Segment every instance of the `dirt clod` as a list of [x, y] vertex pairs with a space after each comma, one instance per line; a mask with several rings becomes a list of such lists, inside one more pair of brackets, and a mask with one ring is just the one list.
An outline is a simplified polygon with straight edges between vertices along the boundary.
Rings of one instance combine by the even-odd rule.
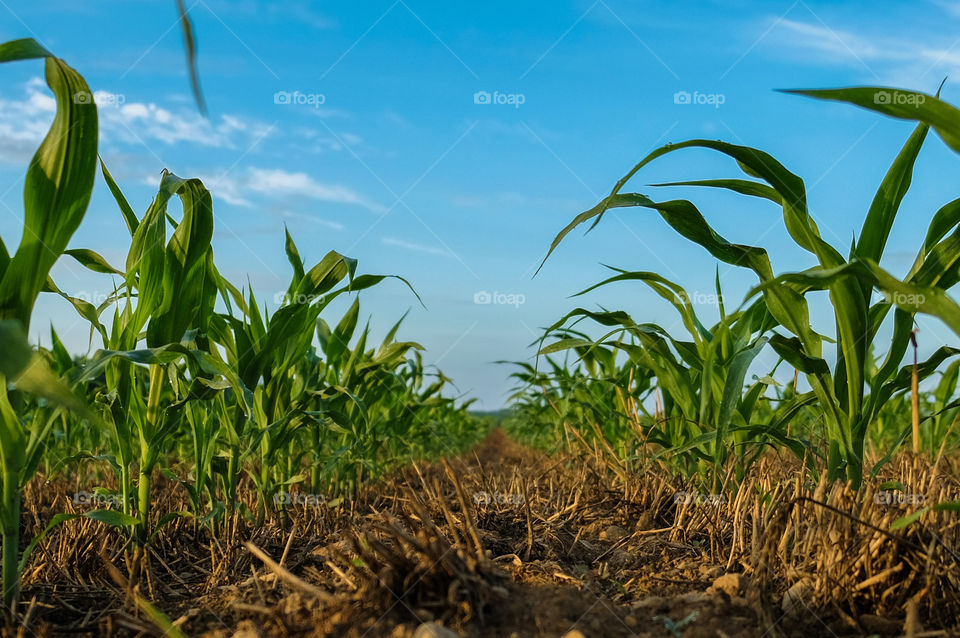
[[707, 589], [707, 594], [714, 594], [722, 591], [732, 598], [740, 595], [745, 592], [746, 584], [746, 579], [742, 574], [732, 573], [727, 573], [715, 579], [711, 587]]

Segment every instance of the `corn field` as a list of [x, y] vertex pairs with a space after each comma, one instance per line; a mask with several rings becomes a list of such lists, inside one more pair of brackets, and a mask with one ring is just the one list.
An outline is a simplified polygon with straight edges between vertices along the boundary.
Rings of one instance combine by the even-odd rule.
[[[274, 304], [221, 274], [213, 249], [215, 196], [202, 181], [164, 169], [149, 207], [136, 211], [101, 155], [97, 105], [83, 76], [34, 39], [0, 44], [0, 63], [42, 63], [57, 114], [26, 170], [22, 236], [0, 238], [0, 453], [3, 603], [10, 623], [28, 626], [45, 580], [117, 584], [105, 597], [124, 612], [121, 635], [179, 635], [201, 614], [178, 602], [231, 588], [242, 593], [226, 613], [233, 623], [267, 615], [276, 635], [295, 633], [290, 590], [311, 602], [301, 608], [330, 635], [364, 635], [401, 602], [417, 624], [482, 625], [525, 595], [519, 584], [552, 582], [576, 609], [586, 582], [631, 612], [581, 611], [617, 636], [631, 634], [657, 583], [713, 583], [707, 593], [725, 592], [724, 604], [752, 608], [757, 627], [775, 624], [774, 591], [789, 617], [799, 595], [862, 630], [861, 614], [906, 615], [907, 635], [916, 635], [917, 614], [941, 627], [960, 610], [955, 517], [960, 505], [954, 462], [960, 447], [960, 348], [944, 344], [919, 361], [917, 316], [935, 317], [960, 338], [960, 308], [948, 293], [960, 279], [960, 199], [949, 201], [923, 221], [927, 233], [908, 272], [896, 275], [881, 264], [924, 143], [941, 143], [960, 154], [960, 110], [934, 95], [870, 87], [790, 91], [800, 97], [845, 103], [915, 124], [887, 171], [849, 248], [826, 241], [808, 207], [807, 182], [762, 149], [700, 138], [656, 148], [615, 183], [612, 192], [557, 233], [536, 276], [549, 277], [550, 256], [575, 228], [596, 228], [613, 208], [654, 216], [726, 268], [752, 271], [756, 282], [737, 303], [715, 275], [715, 306], [704, 312], [687, 288], [658, 272], [617, 267], [575, 297], [610, 287], [636, 287], [667, 302], [677, 321], [669, 328], [627, 309], [575, 307], [542, 330], [527, 357], [499, 366], [516, 383], [503, 416], [484, 417], [441, 370], [425, 364], [420, 343], [406, 339], [401, 309], [379, 342], [372, 339], [381, 317], [366, 319], [360, 297], [367, 288], [395, 287], [419, 304], [416, 283], [399, 274], [364, 274], [356, 260], [332, 250], [311, 266], [288, 229], [275, 238], [289, 264], [289, 285]], [[718, 189], [761, 201], [781, 213], [783, 229], [810, 262], [803, 271], [775, 272], [767, 248], [722, 237], [708, 221], [715, 214], [686, 199], [658, 200], [628, 188], [649, 164], [680, 151], [717, 153], [740, 171], [737, 176], [656, 183], [655, 188]], [[71, 306], [95, 345], [87, 355], [72, 354], [51, 325], [48, 348], [29, 342], [39, 295], [56, 295]], [[73, 242], [97, 183], [109, 190], [125, 259], [119, 264]], [[70, 261], [112, 283], [112, 293], [95, 304], [59, 286], [50, 273], [59, 260]], [[650, 615], [659, 635], [682, 636], [706, 607], [705, 598], [655, 602], [673, 614]], [[817, 294], [829, 299], [833, 331], [823, 334], [812, 325], [810, 302]], [[167, 564], [193, 543], [212, 566], [203, 573]], [[40, 485], [74, 489], [72, 502], [36, 496]], [[167, 571], [184, 587], [169, 602], [157, 576]], [[666, 572], [691, 555], [713, 568]], [[198, 105], [203, 105], [196, 74], [191, 77]]]
[[[879, 266], [902, 201], [911, 184], [915, 162], [931, 129], [955, 152], [960, 152], [960, 110], [936, 97], [903, 90], [893, 106], [875, 98], [889, 89], [864, 87], [791, 93], [847, 103], [918, 123], [879, 186], [847, 255], [823, 238], [807, 206], [804, 181], [763, 150], [699, 138], [657, 148], [632, 168], [595, 207], [580, 214], [555, 237], [547, 257], [577, 227], [591, 221], [591, 231], [611, 209], [628, 208], [656, 214], [681, 236], [707, 251], [721, 263], [754, 272], [758, 281], [739, 306], [727, 308], [717, 269], [715, 297], [720, 315], [712, 325], [699, 315], [687, 289], [657, 273], [613, 268], [611, 276], [574, 296], [617, 283], [645, 286], [674, 307], [682, 333], [637, 320], [623, 310], [574, 309], [546, 329], [539, 346], [539, 365], [516, 363], [518, 429], [542, 443], [552, 438], [603, 451], [605, 458], [622, 473], [655, 466], [707, 490], [736, 487], [767, 450], [786, 451], [807, 468], [811, 479], [847, 482], [854, 490], [877, 475], [903, 445], [934, 462], [958, 448], [957, 348], [943, 344], [926, 361], [917, 361], [915, 318], [920, 313], [938, 318], [960, 336], [960, 309], [946, 293], [956, 283], [960, 244], [960, 200], [952, 200], [931, 215], [925, 239], [909, 271], [901, 279]], [[775, 273], [764, 247], [735, 243], [716, 233], [695, 203], [684, 199], [658, 201], [624, 188], [653, 160], [686, 149], [710, 150], [736, 162], [742, 177], [678, 181], [654, 186], [721, 189], [768, 202], [782, 211], [783, 226], [794, 242], [811, 256], [811, 267], [799, 272]], [[823, 291], [828, 292], [836, 333], [821, 335], [812, 326], [807, 296]], [[770, 370], [756, 370], [755, 361], [766, 348], [775, 352], [777, 360]], [[793, 372], [793, 383], [782, 384], [773, 377], [779, 368]], [[950, 510], [957, 505], [950, 501], [933, 507]], [[603, 333], [593, 339], [584, 325]], [[921, 393], [919, 383], [932, 383]]]
[[[357, 261], [333, 251], [308, 268], [289, 232], [281, 238], [292, 272], [284, 303], [272, 309], [219, 274], [211, 245], [214, 223], [212, 196], [199, 179], [183, 179], [165, 170], [152, 203], [142, 215], [133, 210], [97, 153], [97, 105], [72, 99], [91, 90], [77, 72], [30, 39], [0, 45], [0, 62], [44, 59], [49, 87], [57, 99], [57, 118], [26, 174], [24, 236], [12, 256], [0, 242], [3, 383], [0, 387], [4, 601], [8, 608], [17, 597], [18, 580], [34, 544], [20, 552], [20, 492], [39, 470], [49, 479], [92, 471], [97, 476], [111, 475], [116, 489], [101, 489], [87, 498], [111, 506], [85, 511], [82, 516], [123, 529], [135, 546], [145, 546], [172, 520], [189, 517], [215, 528], [227, 524], [237, 507], [254, 520], [262, 520], [295, 489], [332, 500], [357, 491], [363, 484], [408, 461], [460, 448], [477, 437], [477, 422], [465, 411], [470, 402], [444, 396], [450, 379], [424, 365], [416, 342], [398, 340], [399, 321], [379, 344], [369, 342], [370, 325], [362, 325], [358, 292], [392, 279], [410, 287], [400, 276], [359, 274]], [[51, 328], [51, 349], [35, 349], [25, 340], [34, 304], [40, 292], [61, 295], [89, 325], [100, 347], [92, 357], [73, 358]], [[116, 268], [92, 250], [67, 247], [83, 218], [98, 171], [116, 200], [118, 221], [130, 235], [127, 259]], [[63, 256], [118, 282], [112, 295], [98, 307], [59, 289], [47, 272]], [[151, 484], [158, 472], [184, 486], [191, 506], [188, 511], [157, 511], [152, 507]], [[323, 310], [340, 295], [355, 297], [344, 317], [328, 321]], [[174, 197], [182, 204], [183, 215], [176, 220], [167, 209]], [[77, 515], [63, 514], [50, 523], [51, 527]], [[239, 492], [252, 489], [253, 501]]]

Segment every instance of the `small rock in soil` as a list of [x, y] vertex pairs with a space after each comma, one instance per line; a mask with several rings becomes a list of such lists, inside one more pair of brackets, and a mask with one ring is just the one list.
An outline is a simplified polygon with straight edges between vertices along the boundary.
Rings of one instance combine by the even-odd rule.
[[721, 576], [715, 579], [711, 587], [707, 589], [707, 594], [715, 594], [720, 592], [724, 592], [731, 597], [738, 596], [744, 592], [746, 584], [746, 579], [743, 574], [729, 573]]
[[574, 629], [564, 634], [562, 638], [586, 638], [584, 634], [580, 630]]
[[420, 625], [414, 634], [414, 638], [460, 638], [459, 634], [436, 623], [432, 622], [428, 622]]

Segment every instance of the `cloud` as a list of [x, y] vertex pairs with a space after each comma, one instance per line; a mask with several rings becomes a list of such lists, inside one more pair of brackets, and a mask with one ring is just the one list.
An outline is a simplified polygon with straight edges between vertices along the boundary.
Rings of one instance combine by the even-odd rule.
[[0, 96], [0, 160], [17, 164], [24, 164], [28, 163], [45, 136], [54, 117], [56, 106], [54, 98], [40, 89], [46, 86], [40, 78], [33, 78], [24, 86], [27, 94], [25, 99], [10, 99]]
[[185, 142], [208, 147], [233, 149], [246, 148], [258, 142], [271, 134], [273, 127], [228, 114], [220, 115], [217, 120], [209, 120], [190, 108], [179, 109], [176, 113], [152, 103], [127, 102], [125, 96], [98, 90], [94, 95], [99, 110], [102, 139], [108, 143], [115, 142], [138, 143], [159, 142], [167, 146]]
[[932, 4], [939, 7], [953, 17], [960, 17], [960, 3], [956, 0], [931, 0]]
[[249, 168], [246, 186], [251, 191], [276, 197], [298, 197], [315, 200], [357, 205], [382, 214], [386, 209], [345, 186], [324, 184], [318, 182], [303, 172], [288, 172], [281, 169], [271, 169]]
[[339, 223], [319, 218], [311, 215], [289, 211], [284, 211], [279, 214], [285, 218], [306, 220], [314, 224], [338, 231], [343, 230], [345, 226]]
[[[175, 112], [152, 103], [129, 101], [125, 95], [104, 91], [97, 91], [86, 98], [95, 101], [98, 106], [101, 152], [116, 145], [149, 145], [159, 143], [167, 147], [179, 143], [188, 143], [213, 148], [246, 149], [272, 133], [272, 127], [234, 115], [224, 114], [216, 120], [208, 120], [187, 106]], [[24, 86], [24, 94], [19, 99], [0, 95], [0, 161], [21, 164], [28, 162], [48, 131], [56, 110], [56, 102], [43, 81], [39, 77], [29, 80]]]
[[[281, 169], [250, 167], [244, 171], [216, 174], [211, 173], [198, 175], [216, 199], [220, 199], [232, 205], [251, 207], [255, 206], [255, 199], [270, 200], [287, 199], [317, 201], [358, 206], [379, 214], [385, 212], [386, 208], [344, 185], [320, 183], [304, 172], [289, 172]], [[155, 184], [155, 176], [150, 176], [151, 184]]]
[[360, 136], [350, 133], [340, 133], [336, 136], [332, 136], [313, 128], [305, 127], [296, 127], [292, 133], [298, 140], [298, 150], [304, 150], [316, 153], [324, 153], [329, 151], [338, 152], [345, 150], [344, 144], [354, 147], [361, 145], [364, 140]]
[[[912, 85], [929, 90], [931, 82], [926, 79], [933, 71], [943, 74], [954, 74], [960, 70], [960, 49], [955, 42], [936, 42], [930, 37], [920, 38], [862, 35], [838, 28], [829, 27], [821, 23], [782, 19], [776, 23], [775, 30], [780, 32], [776, 40], [778, 47], [785, 45], [808, 52], [821, 53], [817, 61], [833, 65], [856, 66], [887, 82], [908, 86]], [[804, 62], [809, 64], [810, 58], [805, 55]]]
[[447, 257], [453, 257], [449, 250], [425, 245], [407, 241], [402, 239], [391, 237], [385, 237], [381, 240], [383, 244], [400, 248], [411, 251]]

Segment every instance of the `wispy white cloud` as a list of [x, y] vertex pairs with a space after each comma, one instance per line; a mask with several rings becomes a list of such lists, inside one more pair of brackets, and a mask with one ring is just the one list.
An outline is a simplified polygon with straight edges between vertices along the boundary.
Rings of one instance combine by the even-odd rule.
[[[92, 95], [77, 96], [77, 99], [91, 99], [98, 104], [101, 149], [106, 151], [112, 146], [161, 144], [165, 146], [186, 143], [212, 148], [245, 149], [255, 142], [270, 135], [271, 126], [227, 113], [214, 120], [208, 120], [187, 106], [175, 112], [152, 103], [130, 101], [125, 95], [96, 90]], [[41, 78], [33, 78], [24, 85], [21, 97], [0, 96], [0, 161], [23, 163], [29, 159], [45, 136], [56, 111], [56, 102]]]
[[342, 230], [346, 227], [343, 224], [316, 217], [316, 216], [289, 211], [284, 211], [280, 213], [281, 217], [292, 219], [306, 220], [310, 223], [338, 231]]
[[[245, 170], [224, 173], [204, 172], [196, 174], [210, 190], [214, 197], [232, 205], [253, 207], [257, 205], [255, 200], [269, 201], [286, 200], [302, 200], [359, 206], [377, 214], [385, 212], [385, 207], [347, 186], [319, 182], [303, 172], [291, 172], [276, 168], [249, 167]], [[150, 184], [156, 184], [156, 177], [151, 174], [148, 178]]]
[[100, 106], [99, 111], [102, 138], [104, 142], [147, 143], [158, 142], [168, 146], [180, 143], [188, 143], [215, 148], [242, 149], [270, 135], [272, 130], [269, 125], [228, 114], [220, 115], [215, 121], [205, 118], [193, 109], [187, 108], [175, 112], [152, 103], [127, 102], [125, 96], [101, 91], [94, 94], [94, 98]]
[[406, 250], [427, 254], [448, 257], [455, 257], [447, 249], [440, 248], [407, 241], [399, 238], [391, 237], [385, 237], [381, 240], [383, 244], [400, 248]]
[[0, 161], [21, 164], [27, 163], [46, 134], [54, 117], [56, 106], [54, 98], [41, 92], [41, 87], [45, 86], [41, 78], [34, 78], [25, 86], [26, 98], [12, 99], [0, 95]]
[[960, 1], [954, 0], [931, 0], [931, 3], [939, 7], [952, 16], [956, 17], [960, 17]]
[[851, 30], [826, 25], [818, 21], [806, 21], [784, 18], [778, 21], [774, 29], [777, 33], [776, 42], [778, 47], [788, 47], [803, 54], [805, 63], [814, 62], [824, 64], [857, 67], [868, 72], [876, 79], [889, 83], [929, 90], [932, 76], [956, 74], [960, 69], [960, 41], [953, 38], [912, 37], [903, 33], [895, 36], [870, 34], [868, 29], [862, 29], [855, 33]]
[[290, 172], [280, 169], [249, 168], [244, 187], [250, 191], [275, 197], [296, 197], [315, 200], [357, 205], [378, 213], [385, 212], [385, 208], [346, 186], [326, 184], [318, 182], [304, 172]]

